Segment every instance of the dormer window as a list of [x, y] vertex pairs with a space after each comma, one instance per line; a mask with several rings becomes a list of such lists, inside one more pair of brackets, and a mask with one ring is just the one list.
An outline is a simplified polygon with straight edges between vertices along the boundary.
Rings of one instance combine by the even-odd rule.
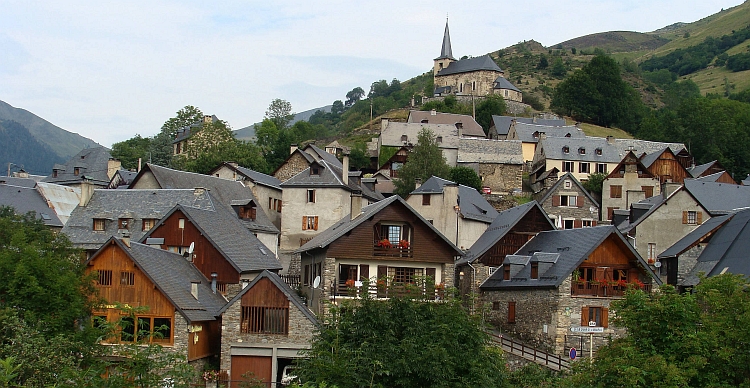
[[119, 218], [118, 221], [118, 229], [129, 229], [130, 219], [126, 218]]
[[79, 167], [75, 167], [74, 170], [74, 175], [77, 176], [80, 174], [80, 169]]
[[422, 119], [420, 122], [420, 123], [425, 124], [429, 123], [428, 122], [428, 119]]
[[101, 218], [97, 218], [93, 219], [93, 230], [96, 231], [104, 231], [105, 229], [105, 219]]
[[562, 149], [562, 151], [564, 154], [568, 154], [569, 152], [569, 148], [568, 146], [564, 146]]
[[313, 175], [320, 175], [320, 167], [317, 165], [312, 164], [310, 168], [310, 174]]
[[539, 133], [540, 132], [536, 131], [533, 133], [533, 137], [535, 138], [539, 138]]
[[586, 154], [586, 151], [584, 147], [580, 147], [578, 150], [579, 154], [584, 155]]
[[602, 154], [602, 150], [601, 148], [597, 148], [595, 151], [595, 152], [597, 156], [601, 156]]
[[569, 134], [568, 132], [565, 136], [565, 137], [570, 138], [571, 136], [570, 132]]
[[239, 212], [240, 218], [244, 219], [255, 220], [256, 218], [256, 208], [254, 207], [247, 207], [243, 206], [239, 208]]
[[58, 170], [56, 169], [54, 170], [53, 171], [52, 177], [54, 178], [57, 178], [58, 176]]

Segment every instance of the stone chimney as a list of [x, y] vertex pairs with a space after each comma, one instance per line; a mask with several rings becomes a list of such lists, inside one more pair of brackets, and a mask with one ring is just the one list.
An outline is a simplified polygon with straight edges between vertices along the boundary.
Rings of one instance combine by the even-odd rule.
[[363, 201], [362, 195], [360, 191], [356, 191], [351, 194], [351, 210], [350, 214], [351, 216], [351, 220], [353, 220], [361, 214], [362, 205]]
[[437, 113], [435, 109], [433, 109], [430, 111], [430, 115], [432, 116], [436, 116], [436, 112]]
[[16, 174], [17, 177], [22, 178], [29, 178], [29, 174], [24, 169], [20, 169]]
[[421, 186], [422, 182], [421, 178], [416, 178], [415, 181], [415, 190], [419, 188]]
[[94, 186], [90, 181], [85, 180], [81, 182], [81, 193], [79, 201], [79, 206], [84, 207], [88, 204], [94, 192]]
[[198, 297], [198, 292], [199, 282], [191, 282], [191, 294], [197, 301]]
[[125, 234], [127, 235], [123, 235], [120, 240], [122, 241], [124, 245], [126, 245], [129, 249], [131, 246], [131, 242], [129, 234]]
[[108, 161], [107, 166], [107, 175], [110, 180], [121, 167], [121, 163], [119, 160], [112, 158], [111, 157]]
[[349, 156], [347, 155], [343, 155], [343, 159], [342, 164], [343, 165], [342, 170], [342, 180], [344, 184], [344, 185], [348, 185], [348, 181], [349, 163]]
[[291, 144], [290, 147], [290, 155], [295, 152], [298, 148], [298, 145], [296, 144]]
[[615, 137], [610, 135], [606, 137], [607, 143], [610, 145], [614, 145], [615, 143]]
[[547, 138], [547, 136], [545, 132], [539, 132], [539, 140], [543, 140]]
[[381, 133], [389, 124], [389, 119], [387, 118], [381, 118]]
[[674, 192], [682, 186], [682, 184], [680, 183], [675, 182], [671, 181], [667, 181], [663, 184], [662, 189], [662, 194], [664, 198], [668, 197]]

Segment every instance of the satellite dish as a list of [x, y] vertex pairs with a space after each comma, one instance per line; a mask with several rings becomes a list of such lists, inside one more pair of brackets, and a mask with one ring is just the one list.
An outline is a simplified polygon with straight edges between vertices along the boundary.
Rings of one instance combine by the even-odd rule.
[[320, 276], [316, 276], [314, 280], [313, 281], [313, 288], [317, 289], [319, 287], [321, 280]]
[[654, 267], [659, 268], [663, 265], [661, 263], [660, 261], [656, 261], [654, 264]]
[[189, 253], [187, 254], [192, 254], [194, 250], [195, 245], [194, 242], [191, 242], [190, 247], [189, 245], [187, 252]]

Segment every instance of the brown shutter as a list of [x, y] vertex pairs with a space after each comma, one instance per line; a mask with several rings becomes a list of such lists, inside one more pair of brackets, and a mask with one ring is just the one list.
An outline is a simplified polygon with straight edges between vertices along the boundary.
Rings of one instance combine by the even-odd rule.
[[377, 266], [377, 279], [379, 280], [388, 278], [387, 277], [387, 266]]
[[596, 279], [602, 280], [605, 279], [605, 268], [598, 267], [597, 269], [596, 267], [596, 276], [595, 274]]
[[699, 226], [702, 222], [702, 213], [703, 212], [699, 211], [697, 212], [696, 213], [696, 222]]
[[575, 220], [574, 221], [574, 228], [581, 228], [582, 226], [582, 221], [578, 219], [577, 219]]
[[314, 227], [313, 229], [317, 231], [318, 229], [318, 216], [314, 216]]
[[682, 218], [682, 222], [683, 224], [687, 224], [688, 222], [688, 213], [687, 211], [683, 211]]
[[560, 196], [558, 195], [553, 195], [552, 200], [552, 206], [557, 207], [561, 206], [560, 205]]
[[583, 307], [581, 313], [581, 326], [588, 326], [589, 318], [589, 308], [587, 307]]
[[304, 266], [304, 275], [303, 284], [305, 285], [309, 285], [310, 283], [310, 266], [309, 264]]
[[307, 216], [303, 216], [302, 219], [302, 230], [307, 230]]
[[364, 264], [360, 264], [359, 269], [360, 275], [360, 279], [363, 280], [369, 280], [369, 265]]
[[436, 282], [436, 268], [426, 268], [425, 271], [426, 276], [431, 278], [433, 282]]
[[576, 206], [580, 208], [582, 208], [584, 205], [584, 199], [583, 195], [578, 195], [577, 198], [577, 202]]
[[511, 301], [509, 302], [508, 303], [508, 323], [515, 323], [516, 315], [516, 302], [512, 301]]
[[269, 209], [273, 209], [274, 207], [272, 205], [272, 197], [269, 197]]
[[595, 220], [592, 221], [592, 226], [597, 226], [597, 221]]
[[607, 328], [608, 326], [608, 308], [604, 307], [601, 308], [602, 312], [602, 316], [601, 321], [602, 327]]

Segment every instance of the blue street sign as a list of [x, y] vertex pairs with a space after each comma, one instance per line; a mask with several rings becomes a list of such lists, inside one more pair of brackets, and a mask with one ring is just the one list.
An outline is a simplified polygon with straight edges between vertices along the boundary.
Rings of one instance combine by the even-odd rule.
[[571, 348], [569, 352], [569, 357], [573, 360], [577, 357], [577, 353], [576, 348]]

